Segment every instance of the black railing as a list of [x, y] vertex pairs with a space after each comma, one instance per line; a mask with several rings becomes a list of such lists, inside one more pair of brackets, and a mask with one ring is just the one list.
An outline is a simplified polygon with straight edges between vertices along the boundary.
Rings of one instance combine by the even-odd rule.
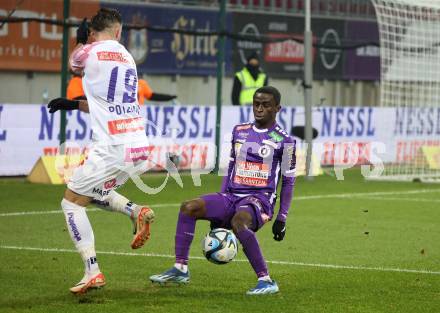
[[[311, 0], [311, 10], [313, 15], [326, 16], [331, 16], [345, 18], [375, 19], [375, 13], [374, 8], [370, 0]], [[227, 0], [229, 10], [236, 10], [274, 12], [292, 14], [304, 14], [306, 0]], [[220, 0], [131, 0], [131, 2], [147, 3], [169, 5], [180, 5], [214, 7], [218, 6]], [[123, 1], [119, 0], [106, 0], [106, 2], [114, 2], [119, 3]]]
[[[375, 18], [374, 8], [369, 0], [311, 0], [311, 8], [312, 14], [343, 17]], [[272, 11], [303, 14], [305, 9], [305, 0], [229, 0], [230, 7], [233, 8]]]

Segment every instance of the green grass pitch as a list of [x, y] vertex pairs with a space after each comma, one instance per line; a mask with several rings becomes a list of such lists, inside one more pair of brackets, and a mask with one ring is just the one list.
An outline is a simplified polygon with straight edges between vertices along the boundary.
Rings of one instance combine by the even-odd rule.
[[[241, 249], [235, 261], [227, 265], [217, 266], [203, 259], [200, 242], [209, 227], [208, 222], [198, 222], [190, 260], [191, 283], [185, 287], [151, 285], [148, 277], [171, 267], [173, 263], [175, 225], [180, 201], [219, 190], [221, 178], [214, 175], [203, 175], [200, 187], [195, 186], [190, 175], [183, 175], [183, 189], [170, 178], [165, 189], [155, 195], [145, 195], [130, 182], [120, 189], [121, 193], [138, 203], [148, 203], [155, 209], [157, 218], [152, 227], [152, 237], [146, 246], [139, 250], [130, 250], [131, 224], [124, 215], [91, 209], [88, 214], [94, 229], [100, 267], [107, 279], [107, 287], [76, 297], [67, 290], [83, 276], [83, 265], [69, 237], [59, 203], [65, 186], [34, 185], [19, 179], [0, 179], [0, 312], [168, 312], [207, 312], [211, 313], [250, 312], [363, 312], [367, 313], [384, 312], [440, 312], [440, 186], [435, 184], [368, 182], [364, 181], [358, 170], [345, 171], [345, 181], [338, 181], [332, 175], [324, 175], [310, 182], [298, 178], [284, 242], [277, 242], [272, 239], [270, 223], [258, 232], [258, 238], [269, 266], [271, 276], [279, 282], [280, 294], [257, 297], [246, 296], [244, 292], [256, 283], [254, 274]], [[160, 186], [165, 177], [162, 173], [144, 176], [145, 182], [151, 186]]]

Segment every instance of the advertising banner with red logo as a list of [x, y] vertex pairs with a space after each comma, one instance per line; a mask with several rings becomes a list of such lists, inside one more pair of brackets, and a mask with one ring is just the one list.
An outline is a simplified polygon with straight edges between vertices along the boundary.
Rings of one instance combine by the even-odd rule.
[[[22, 23], [5, 23], [0, 30], [0, 70], [47, 71], [61, 71], [62, 39], [63, 32], [62, 27], [34, 22], [26, 22]], [[63, 20], [63, 0], [29, 1], [22, 1], [17, 8], [17, 0], [2, 0], [0, 3], [0, 16], [5, 17], [14, 9], [13, 17], [21, 17]], [[70, 21], [81, 21], [83, 17], [92, 17], [100, 7], [99, 1], [70, 0]], [[75, 46], [76, 28], [70, 28], [70, 51]]]
[[[167, 105], [150, 106], [141, 106], [141, 114], [147, 119], [116, 120], [108, 130], [112, 133], [117, 134], [139, 128], [144, 128], [150, 145], [144, 149], [132, 149], [126, 152], [125, 160], [129, 162], [141, 159], [146, 155], [147, 168], [151, 170], [164, 170], [168, 159], [172, 158], [176, 163], [178, 168], [186, 170], [192, 169], [197, 170], [210, 169], [214, 167], [215, 157], [215, 107], [211, 106]], [[50, 114], [45, 105], [17, 104], [0, 104], [0, 176], [27, 175], [41, 156], [54, 156], [59, 155], [59, 145], [60, 113]], [[92, 134], [89, 115], [79, 111], [67, 111], [66, 148], [66, 154], [77, 159], [83, 154], [87, 154]]]
[[[232, 74], [242, 69], [248, 55], [256, 50], [260, 55], [262, 69], [272, 78], [303, 78], [304, 48], [303, 42], [304, 18], [277, 14], [231, 12], [226, 15], [226, 30], [246, 35], [264, 35], [275, 40], [287, 38], [291, 39], [266, 43], [227, 39], [225, 49], [225, 74]], [[189, 34], [155, 31], [144, 29], [124, 29], [121, 42], [127, 47], [137, 64], [139, 73], [160, 74], [216, 75], [218, 44], [218, 36], [194, 36]], [[352, 43], [378, 41], [377, 23], [373, 22], [345, 20], [333, 18], [312, 18], [313, 43], [328, 46], [313, 49], [314, 79], [359, 79], [364, 80], [379, 79], [379, 48], [372, 46], [361, 47], [353, 50], [338, 50], [331, 46], [340, 46], [344, 42]], [[61, 70], [62, 38], [62, 27], [34, 22], [6, 23], [0, 30], [0, 70], [47, 71], [57, 72]], [[120, 3], [86, 0], [71, 0], [69, 21], [73, 22], [92, 17], [101, 6], [109, 6], [117, 9], [121, 12], [124, 24], [143, 24], [155, 27], [172, 28], [191, 31], [212, 32], [218, 29], [218, 10], [210, 8], [175, 7], [145, 4]], [[16, 0], [2, 0], [0, 4], [0, 16], [6, 16], [15, 9], [13, 17], [37, 18], [63, 20], [63, 0], [25, 1], [16, 8]], [[70, 31], [69, 52], [75, 45], [76, 27], [71, 27]], [[102, 58], [115, 59], [118, 55], [101, 55]]]
[[[320, 107], [313, 111], [312, 125], [319, 135], [314, 139], [313, 151], [315, 156], [323, 166], [338, 166], [367, 164], [380, 162], [387, 163], [399, 163], [412, 162], [423, 146], [440, 147], [440, 108], [423, 108], [339, 107]], [[253, 122], [252, 106], [233, 107], [223, 107], [222, 115], [229, 118], [222, 118], [221, 129], [221, 135], [222, 141], [221, 150], [223, 154], [221, 167], [226, 167], [228, 163], [228, 152], [231, 148], [230, 140], [232, 128], [239, 123]], [[293, 126], [304, 126], [304, 108], [296, 106], [283, 106], [277, 117], [277, 122], [286, 132], [291, 133]], [[304, 143], [301, 139], [296, 137], [298, 148], [305, 148]], [[244, 173], [248, 168], [242, 166]]]
[[[343, 165], [368, 164], [376, 162], [408, 163], [414, 159], [423, 147], [440, 147], [440, 108], [325, 107], [321, 107], [313, 112], [313, 126], [317, 131], [318, 135], [314, 142], [313, 148], [316, 159], [324, 166]], [[173, 159], [179, 169], [208, 171], [213, 168], [215, 161], [215, 130], [216, 112], [214, 106], [174, 105], [176, 106], [152, 105], [142, 107], [142, 114], [146, 119], [143, 126], [150, 144], [147, 148], [129, 150], [124, 157], [128, 160], [146, 160], [149, 170], [164, 170], [167, 160]], [[0, 176], [10, 175], [27, 175], [41, 156], [53, 156], [59, 154], [59, 113], [49, 114], [45, 105], [13, 104], [0, 104]], [[92, 133], [88, 114], [77, 111], [67, 111], [66, 154], [79, 161], [82, 155], [87, 153]], [[220, 134], [221, 168], [227, 168], [231, 147], [230, 139], [233, 127], [238, 124], [253, 121], [252, 107], [225, 106], [222, 110], [221, 129]], [[266, 183], [268, 171], [266, 167], [250, 162], [237, 163], [239, 178], [243, 183], [259, 186]], [[304, 108], [296, 106], [284, 106], [278, 114], [277, 122], [287, 133], [291, 133], [292, 127], [304, 125]], [[438, 149], [424, 154], [432, 156], [433, 162], [437, 161]], [[297, 137], [298, 148], [304, 148], [304, 143]], [[135, 127], [140, 126], [136, 120]], [[236, 131], [244, 130], [243, 126]]]
[[[262, 69], [271, 77], [290, 78], [302, 78], [304, 65], [304, 44], [302, 44], [304, 27], [304, 18], [298, 17], [279, 15], [242, 13], [232, 13], [233, 32], [245, 35], [264, 35], [273, 39], [294, 38], [289, 40], [265, 43], [240, 40], [233, 42], [233, 67], [235, 71], [241, 70], [248, 56], [255, 51], [259, 54]], [[323, 48], [318, 49], [314, 48], [313, 53], [314, 79], [342, 79], [342, 50]], [[345, 35], [345, 21], [334, 19], [314, 18], [312, 22], [313, 36], [313, 43], [337, 46], [340, 45]]]

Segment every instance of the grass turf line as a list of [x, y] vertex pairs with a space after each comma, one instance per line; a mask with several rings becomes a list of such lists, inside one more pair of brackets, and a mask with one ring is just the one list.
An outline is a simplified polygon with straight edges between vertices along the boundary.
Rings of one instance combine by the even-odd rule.
[[[136, 258], [114, 255], [97, 255], [100, 265], [108, 280], [106, 288], [79, 298], [70, 295], [67, 289], [83, 276], [80, 257], [72, 253], [64, 254], [53, 252], [19, 251], [0, 249], [0, 276], [3, 287], [0, 292], [0, 312], [183, 312], [332, 312], [439, 312], [440, 286], [438, 276], [414, 273], [339, 270], [311, 267], [293, 267], [280, 264], [269, 264], [269, 270], [280, 286], [280, 294], [262, 298], [248, 298], [243, 293], [256, 283], [251, 267], [245, 262], [236, 262], [222, 267], [202, 261], [190, 262], [192, 284], [178, 288], [153, 286], [147, 281], [148, 276], [165, 270], [173, 264], [172, 260], [150, 257]], [[402, 201], [388, 200], [385, 194], [383, 201], [357, 197], [329, 198], [293, 202], [285, 240], [277, 243], [272, 239], [270, 223], [257, 233], [265, 256], [270, 260], [294, 260], [305, 263], [350, 264], [354, 266], [423, 269], [434, 271], [439, 269], [440, 254], [438, 245], [440, 241], [438, 203], [425, 201]], [[57, 247], [70, 250], [74, 249], [61, 214], [17, 216], [0, 219], [0, 244], [10, 246]], [[438, 186], [406, 183], [365, 182], [356, 171], [345, 172], [346, 181], [336, 181], [334, 177], [320, 177], [309, 183], [299, 179], [294, 195], [301, 197], [338, 193], [404, 191], [418, 189], [433, 189], [433, 193], [407, 194], [398, 197], [436, 199]], [[33, 185], [22, 181], [1, 179], [0, 213], [29, 211], [37, 207], [53, 210], [58, 210], [64, 186]], [[189, 176], [183, 177], [184, 189], [171, 181], [163, 192], [149, 197], [138, 191], [132, 183], [121, 188], [121, 193], [139, 203], [176, 203], [218, 190], [221, 178], [213, 175], [202, 176], [202, 187], [194, 187]], [[119, 214], [90, 212], [89, 216], [94, 227], [97, 250], [130, 252], [131, 227], [129, 220]], [[174, 235], [178, 206], [156, 208], [157, 220], [152, 229], [152, 240], [139, 252], [173, 255]], [[208, 229], [208, 222], [198, 222], [191, 255], [202, 256], [199, 242]], [[145, 177], [148, 184], [159, 186], [163, 180], [163, 176]], [[240, 250], [238, 258], [243, 259], [244, 255]]]

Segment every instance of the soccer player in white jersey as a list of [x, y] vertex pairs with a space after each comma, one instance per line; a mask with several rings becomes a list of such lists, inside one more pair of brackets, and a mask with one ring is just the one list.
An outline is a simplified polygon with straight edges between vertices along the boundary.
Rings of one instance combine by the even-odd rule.
[[90, 113], [93, 134], [90, 152], [84, 164], [76, 169], [68, 185], [61, 203], [70, 235], [84, 263], [85, 273], [81, 281], [70, 289], [72, 293], [83, 293], [92, 288], [98, 288], [105, 285], [105, 279], [99, 268], [96, 256], [93, 231], [85, 210], [86, 206], [93, 202], [106, 209], [128, 215], [134, 223], [135, 233], [131, 246], [135, 249], [141, 247], [150, 236], [150, 224], [154, 217], [153, 211], [148, 207], [136, 205], [113, 190], [125, 183], [131, 175], [138, 175], [146, 170], [146, 154], [148, 143], [144, 128], [145, 122], [140, 114], [137, 99], [137, 74], [135, 62], [130, 54], [119, 42], [122, 29], [121, 16], [117, 10], [101, 8], [91, 20], [93, 42], [87, 45], [88, 27], [85, 19], [77, 31], [78, 44], [72, 53], [69, 62], [72, 71], [83, 74], [83, 86], [87, 100], [71, 101], [61, 98], [52, 100], [49, 104], [50, 113], [60, 109], [79, 109]]

